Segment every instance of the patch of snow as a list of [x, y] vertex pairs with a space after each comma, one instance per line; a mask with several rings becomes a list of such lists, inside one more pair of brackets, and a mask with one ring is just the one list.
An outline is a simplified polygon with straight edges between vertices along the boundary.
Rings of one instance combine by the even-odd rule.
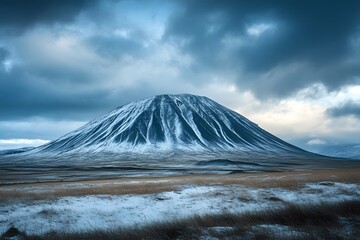
[[298, 238], [305, 237], [303, 232], [298, 231], [288, 226], [277, 224], [260, 224], [262, 225], [257, 225], [252, 227], [252, 229], [256, 231], [259, 230], [265, 230], [270, 233], [274, 235], [274, 237], [279, 237], [280, 239], [287, 238], [291, 239], [292, 238]]
[[235, 229], [234, 227], [218, 226], [216, 227], [211, 227], [207, 228], [207, 230], [221, 234], [234, 231]]
[[187, 185], [179, 187], [177, 191], [170, 191], [154, 194], [132, 195], [104, 195], [73, 197], [64, 197], [53, 200], [43, 200], [39, 201], [10, 203], [0, 205], [0, 233], [5, 231], [12, 226], [31, 234], [40, 234], [50, 231], [63, 231], [68, 232], [75, 231], [101, 229], [109, 229], [117, 227], [123, 227], [148, 224], [154, 221], [162, 221], [185, 218], [195, 215], [214, 214], [225, 212], [240, 213], [251, 212], [284, 207], [284, 202], [298, 204], [339, 202], [345, 200], [360, 199], [360, 184], [350, 184], [331, 182], [319, 182], [305, 185], [301, 190], [291, 190], [279, 188], [251, 188], [240, 185], [208, 186]]

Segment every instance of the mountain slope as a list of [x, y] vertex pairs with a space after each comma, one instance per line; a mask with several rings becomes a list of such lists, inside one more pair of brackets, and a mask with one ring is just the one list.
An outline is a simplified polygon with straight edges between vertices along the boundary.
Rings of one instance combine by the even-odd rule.
[[327, 156], [337, 157], [341, 158], [360, 159], [360, 144], [353, 144], [351, 145], [347, 145], [333, 146], [327, 147], [321, 150], [320, 153]]
[[184, 94], [180, 95], [161, 95], [140, 101], [127, 104], [118, 108], [101, 118], [90, 122], [84, 126], [54, 141], [40, 147], [32, 151], [44, 153], [66, 153], [89, 152], [146, 152], [170, 152], [178, 150], [187, 151], [221, 151], [242, 152], [269, 152], [299, 154], [308, 153], [289, 144], [262, 129], [256, 124], [250, 121], [241, 115], [225, 107], [206, 97]]

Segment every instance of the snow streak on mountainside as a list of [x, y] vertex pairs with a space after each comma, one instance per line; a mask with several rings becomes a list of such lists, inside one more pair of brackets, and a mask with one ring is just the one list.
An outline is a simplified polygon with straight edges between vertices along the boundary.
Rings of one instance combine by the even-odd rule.
[[185, 151], [210, 151], [253, 152], [269, 152], [298, 154], [306, 152], [285, 142], [262, 129], [256, 124], [250, 121], [241, 115], [225, 107], [206, 97], [184, 94], [180, 95], [161, 95], [140, 101], [127, 104], [118, 108], [101, 118], [90, 122], [84, 126], [54, 141], [40, 147], [32, 151], [48, 153], [107, 152], [169, 152], [178, 150]]

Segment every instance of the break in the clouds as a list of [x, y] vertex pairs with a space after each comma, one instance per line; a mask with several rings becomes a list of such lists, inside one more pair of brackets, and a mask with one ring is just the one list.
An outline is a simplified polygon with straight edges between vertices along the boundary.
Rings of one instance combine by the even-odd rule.
[[[54, 139], [87, 121], [125, 103], [163, 93], [188, 93], [206, 95], [258, 122], [261, 126], [283, 138], [305, 148], [315, 145], [317, 139], [326, 144], [359, 142], [360, 126], [359, 108], [360, 102], [360, 3], [356, 1], [337, 2], [311, 1], [195, 1], [179, 0], [175, 1], [155, 0], [148, 1], [120, 0], [77, 1], [37, 0], [4, 0], [0, 8], [0, 139]], [[18, 125], [27, 126], [21, 131], [15, 131]], [[58, 123], [61, 129], [51, 128]]]

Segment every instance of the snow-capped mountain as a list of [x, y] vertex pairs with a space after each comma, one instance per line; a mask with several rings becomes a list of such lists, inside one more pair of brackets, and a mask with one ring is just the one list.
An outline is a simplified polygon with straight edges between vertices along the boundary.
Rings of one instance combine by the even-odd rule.
[[118, 108], [103, 117], [90, 122], [82, 127], [58, 139], [31, 151], [41, 153], [67, 153], [90, 152], [135, 153], [184, 151], [188, 152], [211, 151], [251, 152], [305, 154], [306, 152], [272, 135], [241, 115], [229, 109], [206, 97], [184, 94], [179, 95], [160, 95], [140, 101], [129, 103]]
[[360, 144], [350, 144], [352, 145], [347, 145], [333, 146], [327, 147], [321, 150], [320, 153], [327, 156], [337, 157], [341, 158], [360, 159]]

